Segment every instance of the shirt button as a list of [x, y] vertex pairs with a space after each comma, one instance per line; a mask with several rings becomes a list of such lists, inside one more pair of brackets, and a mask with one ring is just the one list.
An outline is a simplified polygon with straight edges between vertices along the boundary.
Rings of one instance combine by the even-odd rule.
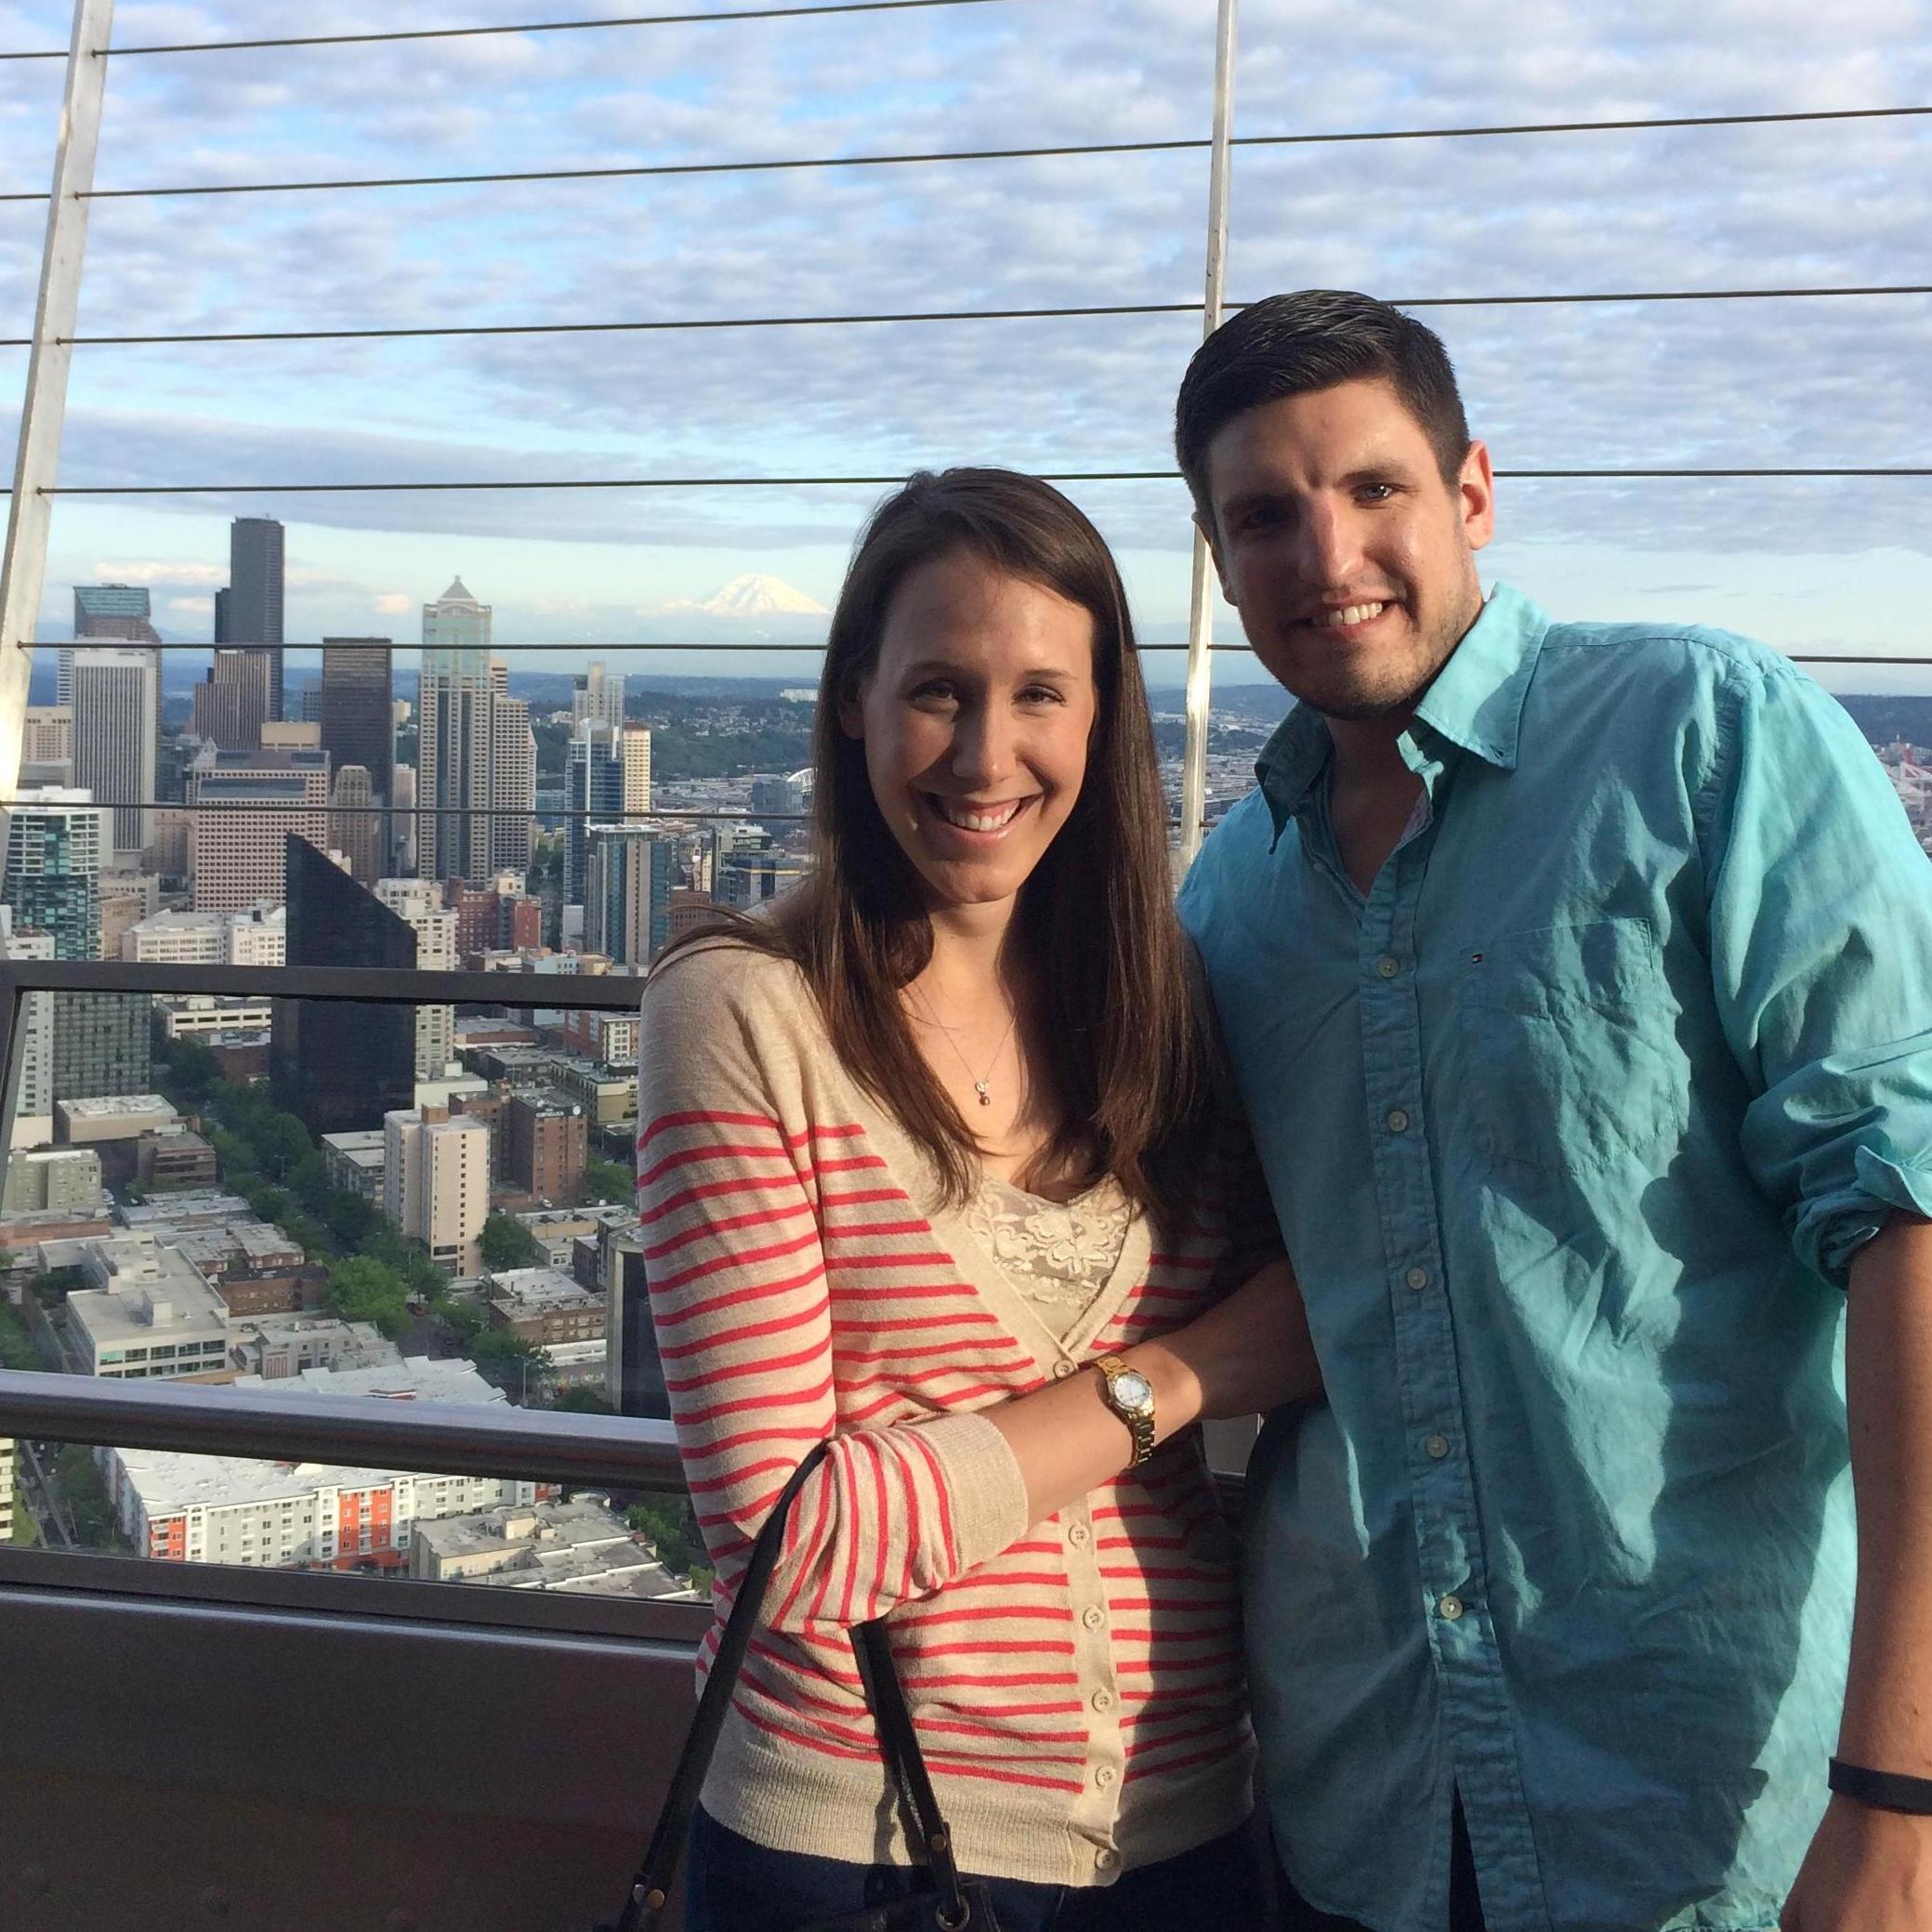
[[1425, 1440], [1424, 1447], [1427, 1455], [1433, 1459], [1440, 1460], [1449, 1454], [1451, 1446], [1449, 1439], [1439, 1433], [1429, 1435]]
[[1111, 1848], [1102, 1848], [1096, 1853], [1095, 1863], [1097, 1870], [1104, 1871], [1111, 1871], [1119, 1865], [1120, 1858], [1118, 1852]]
[[1059, 1360], [1053, 1365], [1052, 1373], [1056, 1379], [1064, 1379], [1076, 1373], [1076, 1364], [1066, 1360]]
[[1461, 1597], [1453, 1594], [1447, 1594], [1440, 1597], [1437, 1606], [1439, 1616], [1444, 1620], [1450, 1622], [1457, 1621], [1463, 1616], [1465, 1607]]
[[1426, 1286], [1429, 1279], [1428, 1272], [1424, 1267], [1416, 1266], [1409, 1268], [1404, 1277], [1405, 1283], [1410, 1289], [1419, 1291]]
[[1375, 969], [1378, 975], [1386, 980], [1395, 979], [1400, 970], [1400, 962], [1392, 955], [1383, 955], [1376, 961]]
[[1091, 1532], [1084, 1524], [1077, 1522], [1070, 1527], [1067, 1533], [1069, 1542], [1076, 1547], [1084, 1547], [1089, 1541]]
[[1083, 1612], [1082, 1620], [1084, 1626], [1090, 1630], [1101, 1628], [1105, 1621], [1105, 1613], [1098, 1607], [1090, 1607]]
[[1101, 1689], [1094, 1693], [1090, 1701], [1092, 1707], [1097, 1712], [1107, 1712], [1112, 1709], [1116, 1702], [1114, 1694], [1106, 1689]]
[[1399, 1133], [1405, 1132], [1410, 1124], [1410, 1116], [1406, 1111], [1397, 1108], [1389, 1111], [1386, 1116], [1386, 1124], [1389, 1131]]
[[1103, 1765], [1097, 1768], [1095, 1775], [1095, 1783], [1101, 1788], [1111, 1787], [1117, 1781], [1118, 1773], [1111, 1766]]

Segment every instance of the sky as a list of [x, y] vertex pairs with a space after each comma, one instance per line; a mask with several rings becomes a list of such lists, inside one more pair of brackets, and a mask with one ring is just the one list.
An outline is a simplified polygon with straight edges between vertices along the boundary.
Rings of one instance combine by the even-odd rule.
[[[62, 482], [235, 485], [211, 497], [61, 499], [53, 520], [44, 636], [64, 629], [75, 580], [150, 583], [164, 636], [205, 638], [232, 515], [278, 515], [288, 524], [288, 635], [419, 634], [419, 607], [460, 572], [516, 664], [518, 644], [664, 639], [706, 648], [612, 662], [627, 671], [802, 669], [810, 660], [720, 656], [749, 631], [683, 609], [745, 571], [769, 572], [829, 605], [874, 488], [382, 493], [329, 497], [262, 486], [326, 481], [900, 473], [960, 461], [1050, 470], [1169, 468], [1172, 394], [1202, 324], [1186, 316], [76, 350]], [[92, 206], [81, 334], [684, 319], [1200, 300], [1208, 158], [1173, 153], [494, 186], [102, 200]], [[903, 12], [514, 34], [394, 45], [129, 56], [112, 63], [98, 180], [101, 189], [1199, 138], [1212, 125], [1214, 0], [1001, 0]], [[1357, 286], [1392, 298], [1932, 282], [1932, 119], [1237, 149], [1227, 292], [1235, 301], [1301, 285]], [[1243, 0], [1235, 98], [1237, 136], [1932, 104], [1932, 36], [1925, 0]], [[1472, 421], [1500, 467], [1931, 465], [1932, 296], [1422, 309], [1455, 359]], [[1715, 623], [1797, 652], [1932, 656], [1932, 479], [1855, 481], [1505, 481], [1485, 578], [1513, 581], [1559, 616]], [[226, 0], [124, 5], [119, 45], [604, 18], [647, 10], [643, 0]], [[1144, 637], [1185, 636], [1190, 529], [1179, 483], [1070, 485], [1122, 554]], [[0, 62], [0, 195], [46, 190], [59, 105], [60, 62]], [[31, 329], [45, 204], [0, 202], [0, 339]], [[65, 46], [72, 15], [62, 0], [0, 0], [0, 51]], [[0, 347], [0, 447], [10, 448], [27, 356]], [[1924, 673], [1831, 669], [1839, 690], [1932, 690]], [[1217, 676], [1256, 677], [1223, 606]], [[806, 618], [765, 626], [769, 639], [808, 641]]]

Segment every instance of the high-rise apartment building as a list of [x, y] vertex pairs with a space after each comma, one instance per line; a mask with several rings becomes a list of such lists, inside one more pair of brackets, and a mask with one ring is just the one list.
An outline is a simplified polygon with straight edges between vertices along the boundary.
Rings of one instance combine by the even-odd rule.
[[150, 1092], [152, 1086], [151, 1039], [151, 1001], [146, 994], [65, 993], [57, 997], [52, 1043], [51, 1094], [55, 1101]]
[[154, 798], [160, 710], [160, 678], [157, 654], [131, 645], [76, 649], [72, 667], [73, 759], [74, 783], [104, 800], [124, 802], [112, 813], [111, 836], [113, 851], [125, 861], [138, 864], [150, 841], [150, 815], [144, 805]]
[[[74, 586], [72, 629], [76, 640], [116, 641], [152, 646], [162, 641], [151, 620], [151, 592], [143, 586], [111, 584]], [[58, 655], [57, 703], [64, 706], [72, 704], [73, 649], [62, 647]]]
[[271, 665], [266, 652], [217, 648], [206, 677], [192, 692], [190, 726], [192, 735], [210, 741], [222, 750], [254, 750], [262, 743], [263, 727], [273, 716], [270, 681]]
[[474, 598], [458, 577], [440, 598], [424, 608], [421, 682], [418, 700], [417, 870], [425, 878], [461, 878], [479, 884], [499, 870], [528, 868], [535, 798], [535, 744], [526, 703], [508, 697], [506, 665], [488, 656], [493, 611]]
[[649, 815], [652, 802], [651, 753], [651, 728], [632, 721], [622, 726], [621, 758], [624, 773], [623, 810], [628, 816]]
[[676, 847], [665, 835], [644, 827], [592, 825], [589, 830], [585, 905], [585, 944], [590, 952], [604, 953], [618, 964], [647, 966], [669, 940], [670, 895], [676, 883]]
[[328, 847], [328, 754], [317, 749], [276, 749], [251, 752], [204, 751], [190, 769], [188, 780], [194, 910], [232, 911], [263, 900], [281, 902], [285, 900], [284, 839], [291, 835], [321, 849]]
[[445, 1107], [391, 1111], [385, 1115], [384, 1206], [386, 1215], [405, 1235], [425, 1243], [433, 1261], [460, 1276], [475, 1276], [480, 1270], [480, 1236], [489, 1207], [491, 1137], [489, 1126], [481, 1118], [460, 1114], [453, 1117]]
[[566, 753], [566, 804], [570, 813], [593, 815], [566, 817], [564, 827], [563, 900], [568, 904], [584, 904], [587, 884], [586, 864], [589, 834], [593, 822], [620, 820], [625, 808], [625, 778], [621, 730], [605, 723], [588, 719], [576, 725]]
[[[53, 1101], [52, 1077], [54, 997], [46, 992], [33, 992], [25, 997], [13, 1042], [19, 1069], [14, 1117], [15, 1145], [39, 1145], [51, 1138]], [[52, 960], [57, 956], [53, 936], [46, 932], [14, 930], [11, 908], [0, 904], [0, 955], [14, 960]]]
[[[373, 1129], [387, 1111], [407, 1108], [414, 1097], [414, 1021], [410, 1006], [348, 1001], [276, 1000], [272, 1030], [272, 1067], [275, 1085], [313, 1135]], [[408, 925], [306, 840], [287, 838], [286, 964], [298, 966], [409, 968], [416, 963], [416, 940]]]
[[511, 1094], [504, 1115], [505, 1168], [513, 1186], [550, 1205], [574, 1204], [581, 1195], [587, 1155], [587, 1124], [583, 1106], [537, 1091]]
[[[441, 890], [434, 880], [386, 878], [376, 881], [373, 888], [378, 900], [409, 927], [415, 938], [414, 966], [420, 970], [450, 970], [457, 966], [457, 914], [445, 906]], [[414, 1076], [420, 1081], [443, 1077], [453, 1052], [453, 1006], [441, 1003], [425, 1003], [414, 1007]]]
[[37, 931], [52, 936], [58, 960], [87, 960], [99, 956], [99, 880], [108, 835], [107, 812], [92, 804], [90, 793], [77, 788], [49, 788], [24, 794], [7, 813], [4, 868], [0, 868], [0, 899], [10, 909], [14, 932]]
[[586, 722], [604, 723], [615, 730], [623, 727], [624, 708], [624, 677], [609, 674], [601, 661], [589, 663], [585, 672], [573, 676], [572, 715], [573, 731]]
[[72, 785], [72, 713], [71, 705], [27, 706], [24, 718], [20, 784], [23, 786]]
[[230, 528], [230, 582], [225, 599], [219, 601], [217, 642], [256, 648], [268, 662], [269, 716], [279, 719], [283, 716], [284, 615], [284, 528], [273, 518], [234, 519]]
[[371, 885], [382, 874], [384, 858], [383, 814], [378, 808], [370, 772], [359, 763], [337, 766], [330, 794], [329, 843], [347, 859], [351, 875], [361, 885]]

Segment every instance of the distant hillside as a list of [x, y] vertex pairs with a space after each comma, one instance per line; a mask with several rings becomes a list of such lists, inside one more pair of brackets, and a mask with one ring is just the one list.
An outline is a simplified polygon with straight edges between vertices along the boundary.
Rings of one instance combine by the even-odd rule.
[[1839, 700], [1874, 746], [1887, 746], [1901, 741], [1924, 747], [1932, 747], [1932, 696], [1900, 695], [1844, 695]]

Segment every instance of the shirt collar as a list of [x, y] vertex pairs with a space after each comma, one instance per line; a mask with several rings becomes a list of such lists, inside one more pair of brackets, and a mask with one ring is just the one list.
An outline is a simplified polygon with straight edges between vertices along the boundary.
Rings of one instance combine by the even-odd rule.
[[[1549, 621], [1536, 606], [1511, 586], [1499, 583], [1417, 706], [1415, 718], [1444, 739], [1505, 771], [1515, 769], [1522, 710]], [[1308, 706], [1296, 704], [1265, 746], [1254, 768], [1273, 820], [1275, 838], [1301, 809], [1327, 765], [1333, 745], [1323, 717]]]

